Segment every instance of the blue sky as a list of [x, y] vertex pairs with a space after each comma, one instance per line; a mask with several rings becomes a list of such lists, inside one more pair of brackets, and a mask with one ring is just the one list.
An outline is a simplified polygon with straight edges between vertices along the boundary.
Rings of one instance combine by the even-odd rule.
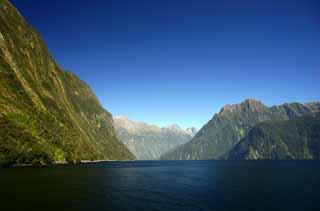
[[71, 70], [90, 85], [105, 108], [114, 115], [125, 115], [132, 119], [163, 126], [173, 123], [177, 123], [184, 127], [195, 126], [199, 128], [211, 118], [225, 104], [239, 103], [246, 98], [255, 98], [270, 106], [287, 102], [306, 102], [320, 100], [320, 0], [272, 0], [268, 1], [246, 0], [92, 0], [58, 0], [52, 1], [34, 0], [30, 1], [12, 0], [12, 2], [33, 27], [39, 31], [59, 65], [66, 70]]

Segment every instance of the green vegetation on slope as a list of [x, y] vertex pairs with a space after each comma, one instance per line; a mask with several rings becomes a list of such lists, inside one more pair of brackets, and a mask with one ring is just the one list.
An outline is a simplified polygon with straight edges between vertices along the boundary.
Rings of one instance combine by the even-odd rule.
[[88, 85], [87, 85], [76, 76], [59, 68], [49, 53], [46, 46], [38, 34], [25, 21], [15, 8], [6, 0], [0, 0], [0, 119], [1, 123], [0, 132], [0, 159], [2, 163], [14, 164], [27, 163], [74, 162], [82, 160], [112, 159], [114, 160], [135, 158], [124, 145], [117, 140], [113, 126], [113, 122], [111, 114], [104, 110]]
[[219, 159], [231, 150], [241, 139], [245, 137], [250, 129], [258, 123], [266, 121], [277, 120], [286, 120], [319, 110], [320, 103], [301, 104], [299, 103], [284, 104], [279, 106], [274, 106], [269, 108], [260, 102], [252, 99], [248, 99], [239, 104], [224, 106], [218, 114], [215, 114], [213, 118], [201, 129], [191, 141], [174, 149], [162, 156], [162, 159], [184, 160], [187, 159]]
[[311, 114], [289, 120], [279, 121], [270, 121], [261, 123], [252, 128], [246, 137], [241, 140], [230, 152], [227, 159], [237, 160], [240, 159], [320, 159], [320, 113]]

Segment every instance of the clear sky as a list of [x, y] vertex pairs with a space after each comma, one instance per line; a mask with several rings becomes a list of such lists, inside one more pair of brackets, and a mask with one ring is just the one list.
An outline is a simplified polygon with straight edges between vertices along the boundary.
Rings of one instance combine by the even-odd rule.
[[211, 118], [225, 104], [237, 103], [246, 98], [255, 98], [270, 106], [287, 102], [304, 102], [320, 100], [320, 0], [312, 0], [174, 0], [56, 0], [52, 1], [36, 0], [11, 0], [25, 18], [38, 30], [45, 40], [51, 52], [62, 68], [74, 72], [91, 86], [105, 108], [115, 115], [125, 115], [132, 119], [164, 126], [173, 123], [178, 123], [184, 127], [195, 126], [199, 128]]

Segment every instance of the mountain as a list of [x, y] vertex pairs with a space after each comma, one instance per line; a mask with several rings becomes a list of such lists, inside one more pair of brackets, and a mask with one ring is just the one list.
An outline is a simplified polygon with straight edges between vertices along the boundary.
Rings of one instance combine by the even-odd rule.
[[72, 73], [62, 70], [57, 64], [48, 51], [47, 47], [39, 35], [24, 19], [14, 7], [6, 0], [0, 0], [0, 164], [6, 165], [13, 164], [47, 163], [58, 162], [76, 162], [82, 160], [115, 159], [135, 159], [132, 154], [117, 138], [114, 130], [112, 116], [101, 105], [89, 86]]
[[128, 119], [127, 117], [120, 116], [114, 118], [114, 123], [116, 131], [118, 137], [133, 153], [138, 159], [143, 160], [150, 160], [159, 159], [162, 154], [177, 146], [182, 144], [188, 141], [193, 137], [196, 132], [196, 128], [189, 128], [185, 130], [181, 128], [177, 125], [173, 125], [166, 127], [161, 128], [153, 125], [149, 125], [145, 123], [140, 122], [136, 122]]
[[253, 159], [277, 159], [275, 160], [284, 159], [320, 159], [320, 113], [311, 114], [289, 120], [277, 121], [271, 121], [260, 123], [253, 127], [249, 132], [230, 152], [227, 158], [232, 160]]
[[205, 125], [200, 130], [191, 141], [172, 150], [162, 156], [162, 159], [218, 159], [227, 153], [243, 138], [247, 135], [248, 131], [258, 123], [266, 121], [288, 120], [310, 113], [318, 111], [320, 108], [320, 102], [309, 103], [307, 104], [293, 103], [289, 104], [287, 103], [278, 106], [268, 107], [261, 103], [261, 102], [254, 99], [247, 99], [241, 103], [232, 105], [227, 105], [222, 108], [219, 113], [214, 115], [214, 117]]

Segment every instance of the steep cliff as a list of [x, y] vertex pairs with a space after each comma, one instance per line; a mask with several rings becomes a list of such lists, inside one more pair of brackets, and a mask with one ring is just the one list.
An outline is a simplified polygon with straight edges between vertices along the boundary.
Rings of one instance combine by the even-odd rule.
[[0, 163], [5, 164], [36, 163], [73, 162], [83, 160], [110, 159], [133, 159], [134, 157], [129, 151], [116, 137], [111, 114], [103, 108], [89, 86], [72, 73], [62, 70], [51, 56], [44, 42], [36, 31], [29, 25], [15, 8], [6, 0], [0, 0], [0, 125]]

